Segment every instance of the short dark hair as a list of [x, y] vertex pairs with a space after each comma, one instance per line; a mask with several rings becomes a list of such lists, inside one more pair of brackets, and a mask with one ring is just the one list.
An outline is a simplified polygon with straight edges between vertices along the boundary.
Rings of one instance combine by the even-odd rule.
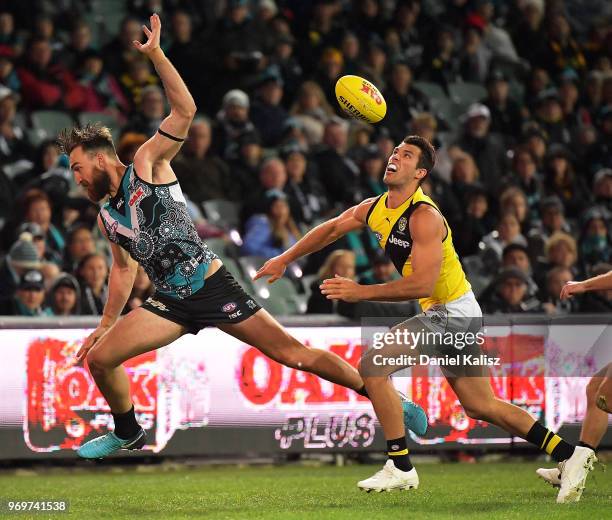
[[420, 149], [420, 153], [419, 160], [417, 164], [417, 168], [426, 170], [428, 175], [435, 165], [436, 156], [435, 149], [431, 143], [426, 139], [417, 135], [411, 135], [404, 138], [403, 142], [417, 147]]
[[74, 149], [80, 146], [87, 152], [102, 149], [116, 153], [111, 133], [108, 127], [104, 126], [100, 123], [87, 124], [82, 127], [75, 127], [61, 131], [58, 137], [58, 144], [62, 153], [69, 155]]

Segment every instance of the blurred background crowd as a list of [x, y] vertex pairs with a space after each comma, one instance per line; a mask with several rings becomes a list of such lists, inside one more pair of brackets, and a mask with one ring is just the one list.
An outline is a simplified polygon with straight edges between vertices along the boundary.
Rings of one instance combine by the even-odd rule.
[[[438, 151], [437, 165], [422, 187], [438, 204], [453, 229], [455, 246], [485, 312], [558, 314], [612, 311], [611, 290], [560, 303], [558, 294], [565, 281], [607, 272], [612, 260], [612, 3], [607, 0], [184, 0], [23, 0], [0, 4], [0, 315], [100, 315], [106, 298], [110, 251], [95, 224], [97, 209], [73, 181], [66, 157], [60, 155], [54, 140], [61, 128], [98, 120], [111, 128], [121, 160], [128, 164], [137, 148], [155, 132], [168, 109], [160, 82], [150, 63], [132, 47], [152, 11], [162, 16], [162, 46], [190, 88], [199, 110], [181, 152], [172, 163], [200, 234], [266, 308], [276, 313], [339, 313], [352, 318], [375, 310], [327, 301], [318, 291], [319, 280], [338, 274], [367, 283], [381, 283], [398, 276], [369, 231], [356, 232], [289, 269], [286, 277], [274, 285], [252, 285], [250, 277], [262, 262], [288, 248], [312, 226], [367, 198], [385, 192], [382, 176], [393, 147], [408, 133], [432, 139]], [[386, 119], [373, 127], [343, 117], [334, 96], [334, 83], [343, 74], [363, 75], [377, 85], [388, 101]], [[145, 272], [139, 272], [126, 312], [153, 293]]]

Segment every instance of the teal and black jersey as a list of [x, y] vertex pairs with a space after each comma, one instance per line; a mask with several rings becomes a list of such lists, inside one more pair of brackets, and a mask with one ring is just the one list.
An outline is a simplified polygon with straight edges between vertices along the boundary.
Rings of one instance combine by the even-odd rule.
[[165, 184], [153, 184], [145, 181], [138, 177], [131, 163], [126, 169], [117, 193], [102, 206], [100, 213], [108, 238], [124, 249], [142, 266], [158, 291], [173, 298], [182, 299], [187, 298], [203, 287], [208, 266], [217, 256], [202, 242], [188, 213], [186, 203], [178, 181]]

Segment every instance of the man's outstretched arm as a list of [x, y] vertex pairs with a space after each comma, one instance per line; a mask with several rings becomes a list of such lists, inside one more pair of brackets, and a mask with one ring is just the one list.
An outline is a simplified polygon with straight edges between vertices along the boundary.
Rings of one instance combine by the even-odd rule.
[[[143, 29], [147, 37], [147, 42], [143, 44], [137, 41], [133, 42], [134, 46], [151, 60], [162, 82], [171, 109], [170, 113], [160, 125], [160, 131], [153, 135], [137, 152], [134, 160], [140, 176], [152, 175], [150, 169], [152, 164], [157, 161], [170, 161], [176, 154], [180, 148], [190, 126], [196, 111], [196, 105], [187, 87], [179, 74], [159, 45], [161, 29], [160, 17], [156, 14], [150, 17], [151, 29], [143, 25]], [[142, 171], [144, 166], [146, 171]]]
[[565, 284], [560, 294], [560, 298], [563, 300], [571, 297], [576, 294], [591, 291], [612, 289], [612, 271], [578, 282], [574, 281], [570, 281]]
[[341, 300], [349, 302], [354, 302], [363, 300], [376, 301], [405, 301], [430, 296], [439, 277], [443, 257], [442, 244], [445, 232], [441, 215], [429, 205], [417, 209], [410, 220], [410, 231], [413, 242], [411, 254], [412, 273], [408, 276], [400, 279], [385, 283], [370, 285], [362, 285], [350, 279], [338, 276], [324, 281], [321, 286], [321, 292], [329, 299]]
[[253, 279], [256, 280], [264, 276], [269, 276], [269, 284], [282, 277], [287, 264], [295, 261], [300, 258], [323, 248], [351, 231], [363, 228], [366, 224], [367, 213], [374, 202], [376, 198], [369, 198], [358, 205], [350, 208], [338, 216], [310, 230], [303, 238], [282, 254], [269, 260], [258, 270]]

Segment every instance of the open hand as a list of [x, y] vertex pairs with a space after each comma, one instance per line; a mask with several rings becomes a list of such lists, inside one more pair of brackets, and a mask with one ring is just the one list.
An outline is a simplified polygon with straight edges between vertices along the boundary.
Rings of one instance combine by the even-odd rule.
[[83, 362], [89, 351], [104, 334], [109, 330], [110, 326], [98, 326], [86, 339], [79, 350], [76, 355], [76, 359], [75, 364], [79, 364]]
[[356, 302], [361, 300], [360, 295], [362, 286], [351, 279], [335, 275], [334, 278], [324, 280], [320, 286], [321, 292], [325, 295], [327, 299], [340, 300], [347, 302]]
[[286, 264], [279, 255], [276, 257], [272, 258], [263, 264], [253, 277], [253, 281], [265, 276], [270, 276], [268, 283], [272, 283], [282, 277], [286, 269]]
[[151, 30], [145, 25], [143, 25], [143, 30], [147, 37], [147, 42], [143, 44], [138, 41], [134, 40], [133, 45], [141, 52], [147, 55], [151, 54], [155, 50], [160, 48], [161, 21], [158, 15], [155, 14], [150, 17]]

